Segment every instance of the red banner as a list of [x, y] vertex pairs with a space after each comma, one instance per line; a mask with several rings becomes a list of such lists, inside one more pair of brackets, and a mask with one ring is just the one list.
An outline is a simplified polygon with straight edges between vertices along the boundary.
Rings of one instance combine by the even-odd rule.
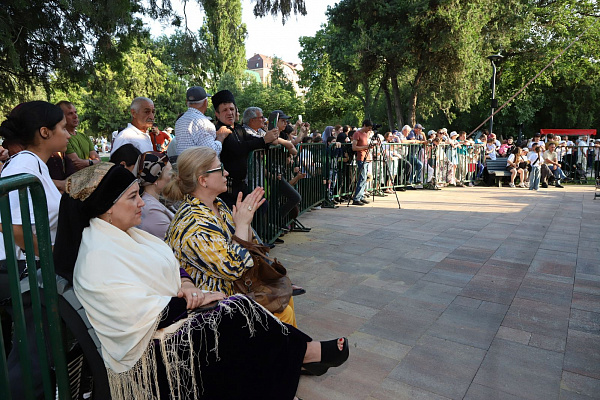
[[591, 135], [595, 136], [597, 131], [596, 129], [541, 129], [540, 132], [543, 135], [550, 133], [557, 135], [564, 136], [587, 136]]

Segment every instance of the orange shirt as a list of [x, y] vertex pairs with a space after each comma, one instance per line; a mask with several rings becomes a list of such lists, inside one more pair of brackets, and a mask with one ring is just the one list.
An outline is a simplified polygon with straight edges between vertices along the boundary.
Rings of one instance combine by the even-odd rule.
[[[368, 133], [361, 130], [357, 130], [351, 139], [356, 140], [356, 146], [368, 146]], [[356, 151], [356, 157], [358, 161], [366, 161], [371, 161], [370, 156], [370, 152], [369, 148], [364, 150], [360, 150]]]

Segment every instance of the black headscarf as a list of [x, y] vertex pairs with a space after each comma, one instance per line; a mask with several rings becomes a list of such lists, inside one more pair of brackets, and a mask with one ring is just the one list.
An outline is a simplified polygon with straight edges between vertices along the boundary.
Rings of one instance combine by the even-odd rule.
[[67, 191], [62, 196], [59, 210], [58, 223], [53, 255], [56, 273], [72, 282], [74, 268], [82, 238], [83, 230], [89, 226], [90, 220], [103, 214], [109, 210], [120, 197], [136, 180], [135, 176], [121, 165], [114, 165], [107, 163], [102, 163], [88, 167], [68, 177], [66, 185]]

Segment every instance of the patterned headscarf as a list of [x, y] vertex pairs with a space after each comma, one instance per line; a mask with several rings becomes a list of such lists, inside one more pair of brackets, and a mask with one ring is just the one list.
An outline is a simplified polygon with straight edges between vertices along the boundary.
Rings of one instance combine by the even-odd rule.
[[169, 161], [167, 155], [163, 153], [151, 151], [142, 154], [138, 162], [137, 176], [141, 187], [149, 186], [157, 181], [160, 177], [163, 170]]
[[73, 270], [81, 241], [83, 230], [88, 227], [91, 219], [99, 216], [108, 211], [121, 196], [128, 189], [137, 181], [134, 175], [122, 166], [106, 162], [102, 162], [93, 166], [87, 167], [70, 176], [66, 182], [66, 192], [62, 195], [59, 211], [57, 233], [53, 253], [56, 272], [70, 281], [72, 281]]

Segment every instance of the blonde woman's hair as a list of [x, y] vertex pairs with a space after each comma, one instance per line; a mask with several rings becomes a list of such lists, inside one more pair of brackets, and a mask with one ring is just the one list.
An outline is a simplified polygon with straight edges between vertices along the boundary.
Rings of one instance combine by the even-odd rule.
[[198, 183], [198, 178], [203, 174], [202, 172], [210, 169], [212, 163], [217, 156], [216, 151], [208, 147], [191, 147], [182, 152], [177, 158], [176, 167], [173, 171], [173, 176], [171, 182], [163, 189], [163, 196], [170, 200], [174, 201], [183, 200], [184, 196], [192, 193], [196, 190]]

